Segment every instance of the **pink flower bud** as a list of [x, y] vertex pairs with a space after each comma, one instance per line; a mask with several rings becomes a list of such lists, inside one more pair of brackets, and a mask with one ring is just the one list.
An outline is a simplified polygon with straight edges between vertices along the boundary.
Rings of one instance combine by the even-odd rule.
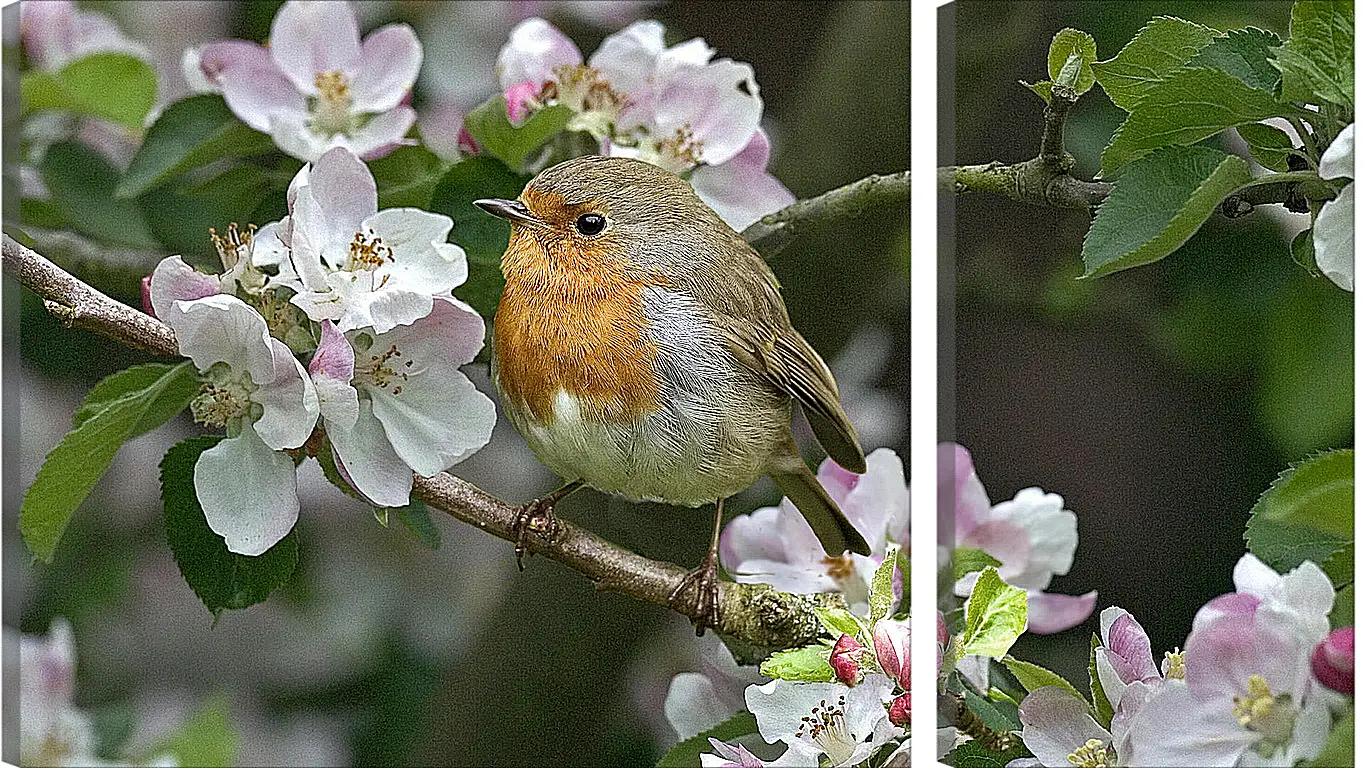
[[874, 624], [873, 641], [879, 665], [888, 676], [898, 681], [903, 689], [910, 690], [910, 630], [908, 622], [883, 619]]
[[851, 635], [845, 634], [835, 643], [829, 659], [830, 665], [834, 668], [836, 679], [847, 685], [852, 686], [858, 683], [861, 678], [857, 657], [863, 648]]
[[145, 313], [153, 317], [157, 317], [153, 307], [151, 299], [151, 275], [142, 276], [140, 283], [141, 291], [142, 308]]
[[908, 691], [893, 699], [890, 706], [888, 717], [893, 724], [902, 726], [909, 727], [911, 714], [911, 703], [910, 694]]
[[1316, 646], [1312, 656], [1312, 669], [1317, 679], [1327, 687], [1348, 695], [1353, 695], [1354, 657], [1354, 627], [1345, 627], [1333, 631], [1321, 642]]
[[462, 153], [469, 155], [477, 155], [480, 151], [480, 147], [462, 124], [457, 137], [457, 149]]
[[508, 87], [504, 95], [509, 120], [515, 124], [519, 124], [529, 117], [534, 108], [539, 106], [538, 95], [541, 89], [541, 85], [532, 81], [525, 81]]

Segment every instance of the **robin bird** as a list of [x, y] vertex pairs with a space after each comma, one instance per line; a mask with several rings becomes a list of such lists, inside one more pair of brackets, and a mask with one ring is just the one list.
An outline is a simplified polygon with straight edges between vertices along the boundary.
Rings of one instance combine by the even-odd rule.
[[[761, 257], [675, 174], [637, 159], [587, 156], [553, 166], [531, 179], [517, 200], [483, 199], [474, 205], [511, 223], [510, 241], [500, 263], [506, 281], [494, 319], [492, 371], [506, 413], [540, 461], [568, 482], [560, 489], [523, 507], [517, 526], [519, 565], [527, 529], [553, 534], [552, 504], [583, 485], [631, 499], [694, 507], [714, 503], [716, 510], [711, 546], [702, 564], [674, 589], [670, 602], [703, 626], [718, 624], [717, 548], [724, 501], [767, 474], [800, 511], [829, 556], [870, 553], [869, 546], [815, 478], [799, 454], [791, 430], [792, 400], [800, 404], [820, 444], [838, 464], [858, 474], [867, 468], [854, 428], [839, 403], [837, 385], [821, 357], [791, 325], [775, 276]], [[696, 597], [689, 610], [679, 607], [685, 593]]]

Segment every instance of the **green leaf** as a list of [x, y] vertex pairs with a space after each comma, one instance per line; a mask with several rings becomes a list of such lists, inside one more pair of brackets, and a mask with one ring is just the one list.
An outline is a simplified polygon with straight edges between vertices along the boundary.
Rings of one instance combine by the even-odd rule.
[[1293, 147], [1290, 137], [1282, 130], [1263, 123], [1249, 123], [1237, 127], [1237, 132], [1247, 144], [1251, 156], [1261, 165], [1271, 170], [1283, 173], [1288, 171], [1287, 158]]
[[520, 170], [528, 156], [555, 134], [564, 129], [573, 115], [573, 110], [565, 105], [548, 106], [537, 110], [521, 125], [512, 125], [507, 116], [507, 108], [504, 96], [499, 93], [466, 114], [464, 125], [470, 135], [484, 151], [503, 161], [510, 168]]
[[1226, 196], [1251, 179], [1248, 163], [1241, 158], [1204, 147], [1168, 147], [1149, 154], [1128, 167], [1100, 206], [1083, 243], [1082, 255], [1086, 277], [1094, 277], [1156, 261], [1174, 252], [1199, 229]]
[[118, 179], [118, 171], [96, 151], [79, 142], [67, 141], [55, 144], [48, 149], [39, 165], [39, 174], [51, 193], [52, 202], [74, 229], [99, 241], [147, 250], [156, 249], [156, 241], [150, 233], [138, 205], [132, 200], [115, 199], [114, 192]]
[[999, 658], [1007, 653], [1027, 625], [1027, 598], [1024, 590], [1007, 584], [1001, 579], [994, 567], [987, 567], [979, 576], [966, 605], [966, 626], [963, 636], [965, 653]]
[[116, 189], [118, 197], [135, 197], [191, 169], [225, 158], [253, 156], [273, 152], [275, 148], [271, 137], [244, 124], [232, 113], [221, 96], [213, 94], [202, 94], [183, 99], [168, 106], [149, 129], [141, 145]]
[[1017, 708], [1012, 702], [1004, 701], [993, 701], [983, 697], [970, 688], [964, 688], [963, 695], [968, 709], [979, 716], [988, 728], [995, 731], [1019, 730], [1022, 726], [1018, 718]]
[[1352, 703], [1332, 727], [1322, 750], [1315, 759], [1304, 764], [1313, 768], [1348, 768], [1355, 765], [1354, 760], [1354, 711]]
[[1266, 92], [1250, 87], [1231, 75], [1216, 69], [1180, 69], [1152, 89], [1138, 102], [1101, 155], [1102, 176], [1112, 179], [1120, 168], [1160, 147], [1192, 144], [1228, 128], [1284, 114], [1289, 109]]
[[1089, 686], [1092, 699], [1092, 710], [1098, 723], [1106, 729], [1110, 728], [1114, 712], [1112, 704], [1108, 700], [1103, 688], [1098, 672], [1096, 651], [1102, 644], [1099, 635], [1092, 633], [1088, 666]]
[[1310, 526], [1345, 539], [1353, 539], [1353, 451], [1348, 449], [1323, 452], [1295, 463], [1281, 473], [1259, 499], [1251, 511], [1252, 516], [1286, 524]]
[[970, 573], [983, 570], [988, 567], [997, 567], [1001, 565], [1000, 561], [983, 550], [976, 548], [959, 546], [955, 549], [953, 562], [955, 579], [960, 579]]
[[446, 167], [442, 160], [428, 149], [417, 146], [401, 146], [384, 156], [368, 163], [369, 168], [375, 179], [378, 192], [378, 204], [380, 209], [399, 207], [429, 208], [432, 194]]
[[205, 768], [227, 768], [235, 765], [240, 738], [230, 720], [228, 697], [220, 694], [209, 699], [194, 715], [167, 738], [146, 751], [145, 762], [168, 753], [175, 756], [178, 766], [201, 766]]
[[[1251, 516], [1243, 536], [1250, 552], [1280, 573], [1287, 572], [1309, 559], [1323, 566], [1350, 547], [1351, 542], [1319, 529], [1270, 521], [1259, 516]], [[1339, 571], [1333, 579], [1333, 573], [1328, 573], [1335, 586], [1339, 587], [1345, 584]]]
[[1271, 31], [1255, 28], [1230, 31], [1216, 38], [1187, 63], [1189, 67], [1210, 67], [1224, 71], [1249, 86], [1274, 95], [1280, 83], [1280, 72], [1268, 61], [1271, 48], [1280, 45], [1281, 39]]
[[760, 673], [769, 677], [785, 680], [803, 682], [828, 682], [834, 680], [834, 670], [827, 661], [832, 649], [828, 646], [816, 644], [798, 648], [775, 652], [760, 664]]
[[1256, 414], [1284, 456], [1302, 456], [1325, 446], [1345, 444], [1351, 440], [1355, 401], [1353, 354], [1355, 346], [1351, 296], [1324, 281], [1294, 280], [1266, 298], [1269, 305], [1262, 332], [1254, 395]]
[[[136, 200], [151, 231], [166, 250], [184, 255], [189, 262], [209, 260], [216, 263], [218, 259], [209, 234], [210, 227], [223, 234], [231, 223], [239, 223], [244, 228], [251, 223], [266, 223], [253, 221], [252, 214], [271, 194], [271, 178], [265, 171], [257, 166], [244, 164], [227, 168], [209, 178], [190, 184], [173, 183], [160, 185], [140, 195]], [[188, 180], [200, 174], [187, 174], [181, 178]]]
[[32, 70], [21, 76], [20, 89], [23, 114], [46, 110], [59, 110], [108, 120], [135, 129], [141, 129], [143, 120], [155, 102], [157, 85], [156, 75], [151, 66], [139, 58], [123, 53], [104, 52], [88, 55], [71, 62], [55, 73]]
[[1041, 666], [1005, 655], [1000, 660], [1016, 678], [1026, 691], [1032, 691], [1040, 687], [1054, 686], [1062, 689], [1084, 702], [1084, 697], [1066, 680], [1056, 673]]
[[1030, 90], [1043, 99], [1044, 102], [1050, 104], [1052, 83], [1049, 79], [1030, 84], [1023, 80], [1016, 81]]
[[215, 616], [225, 609], [240, 609], [264, 601], [272, 591], [290, 578], [298, 560], [297, 534], [293, 530], [260, 556], [248, 556], [229, 552], [224, 540], [210, 529], [196, 495], [193, 479], [194, 468], [201, 454], [218, 443], [222, 436], [202, 436], [185, 440], [172, 447], [161, 461], [161, 482], [167, 540], [180, 572], [194, 592]]
[[1205, 26], [1174, 17], [1161, 16], [1155, 18], [1140, 30], [1134, 37], [1114, 58], [1093, 64], [1092, 69], [1098, 82], [1115, 105], [1130, 112], [1148, 91], [1163, 81], [1167, 75], [1181, 67], [1217, 36], [1216, 31]]
[[430, 211], [450, 216], [455, 224], [448, 239], [464, 248], [469, 264], [469, 277], [465, 284], [455, 289], [455, 294], [475, 308], [482, 316], [491, 317], [500, 297], [503, 281], [500, 266], [501, 257], [508, 243], [510, 224], [475, 207], [472, 201], [483, 198], [515, 199], [530, 178], [513, 172], [495, 158], [478, 156], [466, 159], [456, 164], [443, 176], [433, 192]]
[[[178, 364], [150, 363], [134, 366], [109, 375], [96, 384], [87, 394], [73, 416], [73, 428], [78, 427], [84, 422], [120, 399], [148, 388], [176, 368], [183, 368], [188, 370], [177, 373], [165, 395], [152, 403], [153, 407], [135, 427], [131, 437], [142, 434], [167, 421], [182, 410], [191, 398], [197, 393], [199, 386], [190, 362], [186, 361]], [[175, 407], [174, 412], [165, 413], [170, 407]]]
[[857, 638], [863, 630], [862, 623], [846, 609], [838, 608], [831, 609], [817, 606], [813, 609], [822, 625], [828, 630], [833, 637], [838, 638], [845, 634]]
[[[72, 514], [94, 487], [124, 442], [163, 423], [184, 408], [197, 390], [194, 368], [187, 362], [164, 370], [154, 381], [107, 400], [96, 410], [93, 402], [82, 419], [48, 454], [34, 481], [25, 494], [20, 511], [20, 530], [27, 545], [37, 559], [49, 563]], [[104, 394], [113, 393], [114, 385], [105, 385]], [[128, 376], [141, 378], [141, 373]]]
[[874, 622], [889, 615], [895, 602], [893, 577], [900, 549], [898, 546], [893, 545], [888, 548], [886, 557], [874, 573], [869, 592], [869, 622]]
[[414, 500], [407, 506], [391, 509], [392, 514], [429, 549], [434, 550], [439, 549], [441, 542], [441, 535], [440, 530], [432, 521], [428, 509], [425, 504]]
[[659, 768], [700, 768], [700, 755], [711, 752], [712, 748], [708, 740], [714, 738], [723, 742], [730, 742], [746, 735], [758, 733], [756, 720], [752, 712], [742, 711], [708, 730], [676, 744], [667, 751], [658, 764]]
[[1283, 74], [1282, 96], [1286, 99], [1316, 104], [1331, 102], [1353, 110], [1354, 68], [1353, 2], [1349, 0], [1300, 0], [1294, 3], [1291, 13], [1289, 42], [1273, 51], [1273, 63]]
[[977, 740], [968, 740], [954, 748], [945, 759], [945, 764], [960, 768], [1003, 768], [1015, 759], [1029, 757], [1030, 753], [1022, 743], [1017, 744], [1009, 750], [1004, 752], [988, 750]]
[[1320, 273], [1316, 265], [1312, 227], [1298, 232], [1290, 243], [1290, 254], [1293, 261], [1316, 278]]
[[1354, 625], [1354, 583], [1343, 586], [1337, 593], [1332, 610], [1329, 614], [1330, 627], [1334, 629]]
[[[1094, 39], [1087, 33], [1071, 28], [1064, 28], [1056, 33], [1051, 42], [1048, 55], [1048, 70], [1050, 78], [1055, 82], [1071, 85], [1077, 95], [1083, 94], [1095, 84], [1095, 77], [1090, 66], [1096, 61], [1096, 45]], [[1072, 56], [1077, 57], [1077, 63], [1073, 66], [1074, 72], [1069, 72], [1066, 78], [1060, 77]]]

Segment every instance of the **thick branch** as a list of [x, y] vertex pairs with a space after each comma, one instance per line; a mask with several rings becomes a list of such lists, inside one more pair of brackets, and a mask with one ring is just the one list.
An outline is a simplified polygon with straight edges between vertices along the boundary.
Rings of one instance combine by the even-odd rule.
[[[85, 328], [126, 345], [169, 356], [179, 356], [173, 332], [160, 321], [104, 295], [5, 234], [2, 249], [4, 271], [45, 300], [47, 308], [70, 325]], [[528, 550], [545, 555], [589, 577], [599, 589], [610, 589], [647, 602], [669, 607], [669, 595], [681, 582], [686, 572], [676, 565], [648, 559], [609, 542], [567, 521], [559, 520], [553, 541], [535, 533], [527, 537]], [[833, 594], [806, 596], [780, 592], [767, 585], [723, 583], [718, 631], [753, 646], [766, 649], [791, 647], [811, 643], [823, 632], [812, 608], [842, 604], [842, 598]], [[427, 478], [414, 475], [414, 495], [430, 506], [506, 540], [516, 539], [511, 529], [519, 508], [493, 497], [472, 484], [446, 473]]]
[[910, 174], [909, 170], [889, 175], [872, 175], [809, 199], [800, 200], [754, 223], [744, 230], [743, 236], [764, 258], [771, 258], [783, 249], [802, 231], [842, 218], [857, 217], [869, 206], [906, 202], [909, 198]]

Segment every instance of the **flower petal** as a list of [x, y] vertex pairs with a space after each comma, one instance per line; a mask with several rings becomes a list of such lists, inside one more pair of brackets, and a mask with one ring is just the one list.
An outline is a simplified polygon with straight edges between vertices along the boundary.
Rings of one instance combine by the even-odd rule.
[[1354, 273], [1354, 182], [1341, 190], [1335, 199], [1324, 204], [1314, 224], [1313, 233], [1315, 257], [1318, 268], [1335, 284], [1344, 290], [1353, 291]]
[[151, 276], [149, 294], [152, 307], [157, 317], [162, 318], [169, 316], [174, 301], [190, 301], [219, 293], [219, 282], [214, 277], [200, 272], [187, 264], [178, 256], [170, 256], [158, 263]]
[[[200, 48], [187, 50], [187, 54], [194, 50], [195, 55], [192, 59], [186, 58], [185, 62], [193, 61], [197, 68], [198, 80], [207, 82], [213, 89], [217, 90], [222, 73], [230, 69], [242, 69], [248, 71], [263, 69], [269, 70], [276, 68], [267, 48], [256, 43], [244, 40], [223, 40], [206, 44]], [[187, 81], [191, 73], [186, 73]]]
[[662, 87], [656, 83], [653, 120], [656, 136], [670, 136], [678, 129], [687, 127], [701, 146], [701, 161], [711, 165], [724, 163], [744, 149], [758, 129], [763, 107], [752, 67], [747, 64], [722, 59], [701, 67], [683, 66], [661, 71], [655, 75]]
[[206, 370], [219, 362], [248, 371], [254, 381], [260, 382], [273, 377], [274, 369], [269, 332], [263, 317], [243, 301], [227, 294], [215, 294], [192, 301], [174, 301], [165, 313], [158, 311], [159, 318], [174, 330], [181, 354], [191, 358], [199, 370]]
[[412, 28], [406, 24], [391, 24], [374, 31], [364, 39], [361, 56], [361, 68], [351, 86], [352, 110], [362, 112], [386, 112], [401, 103], [416, 81], [423, 57], [422, 46]]
[[347, 147], [362, 159], [371, 160], [384, 156], [399, 146], [415, 144], [415, 140], [409, 140], [404, 138], [416, 120], [416, 113], [412, 108], [405, 105], [400, 105], [388, 111], [373, 116], [365, 124], [342, 139], [342, 145]]
[[736, 713], [735, 702], [722, 701], [711, 678], [699, 672], [683, 672], [674, 676], [670, 682], [664, 704], [664, 714], [680, 740], [690, 738], [719, 724]]
[[350, 383], [354, 370], [354, 351], [347, 339], [338, 332], [332, 322], [324, 320], [321, 324], [321, 339], [308, 368], [310, 375], [318, 394], [320, 411], [330, 433], [335, 428], [350, 429], [354, 424], [358, 414], [358, 392]]
[[246, 124], [259, 131], [274, 133], [273, 122], [302, 123], [308, 116], [306, 99], [275, 66], [253, 65], [239, 65], [223, 69], [217, 74], [216, 81], [231, 111]]
[[456, 300], [437, 297], [431, 314], [409, 326], [400, 326], [376, 337], [375, 346], [382, 350], [394, 344], [413, 365], [406, 369], [407, 376], [399, 388], [368, 386], [376, 413], [397, 453], [419, 474], [429, 477], [468, 457], [489, 441], [496, 416], [494, 405], [457, 368], [473, 359], [483, 344], [484, 320], [470, 307]]
[[1066, 766], [1071, 764], [1067, 757], [1090, 739], [1097, 739], [1107, 746], [1111, 740], [1110, 734], [1091, 717], [1086, 703], [1060, 688], [1052, 686], [1044, 686], [1035, 689], [1021, 702], [1018, 713], [1023, 726], [1022, 739], [1031, 752], [1046, 766]]
[[1159, 687], [1148, 702], [1139, 709], [1129, 724], [1126, 742], [1129, 746], [1124, 764], [1138, 766], [1232, 766], [1260, 738], [1255, 732], [1240, 726], [1232, 712], [1231, 700], [1218, 700], [1205, 704], [1196, 699], [1188, 686], [1175, 680]]
[[263, 412], [255, 427], [263, 442], [273, 449], [295, 448], [302, 445], [312, 432], [319, 414], [318, 396], [311, 380], [288, 346], [277, 339], [271, 338], [272, 374], [268, 380], [253, 378], [260, 387], [252, 396], [253, 401], [262, 406]]
[[380, 266], [375, 273], [386, 287], [435, 294], [443, 294], [464, 283], [468, 272], [465, 251], [457, 245], [445, 242], [453, 224], [450, 217], [413, 208], [390, 208], [368, 217], [362, 222], [362, 229], [370, 231], [383, 240], [383, 244], [392, 250], [393, 261]]
[[272, 24], [270, 36], [270, 51], [279, 68], [301, 93], [312, 95], [317, 94], [316, 77], [319, 73], [339, 71], [353, 78], [360, 67], [362, 50], [355, 13], [348, 3], [337, 0], [290, 0], [280, 8]]
[[1048, 634], [1062, 631], [1078, 625], [1087, 619], [1093, 611], [1097, 600], [1097, 592], [1092, 591], [1083, 595], [1074, 596], [1042, 592], [1031, 592], [1028, 596], [1028, 625], [1027, 630], [1035, 634]]
[[531, 81], [538, 85], [554, 79], [553, 68], [559, 65], [575, 65], [583, 63], [582, 56], [576, 45], [553, 25], [540, 18], [528, 18], [513, 28], [506, 43], [499, 52], [494, 70], [501, 90], [505, 90], [516, 83]]
[[[754, 134], [748, 148], [726, 162], [716, 166], [702, 165], [694, 170], [690, 181], [698, 196], [709, 206], [734, 230], [741, 231], [758, 220], [795, 202], [795, 196], [776, 178], [764, 170], [767, 160], [767, 139], [761, 130]], [[756, 144], [764, 145], [761, 153], [750, 149]], [[761, 154], [761, 165], [756, 159]]]
[[654, 106], [654, 90], [652, 84], [658, 59], [665, 49], [663, 25], [659, 21], [646, 20], [633, 23], [624, 29], [607, 37], [588, 61], [589, 65], [599, 70], [615, 91], [626, 94], [631, 102], [622, 110], [618, 123], [619, 128], [626, 129], [651, 123]]
[[1319, 165], [1319, 175], [1324, 179], [1331, 179], [1343, 177], [1349, 177], [1354, 178], [1354, 123], [1351, 123], [1336, 136], [1322, 156]]
[[225, 540], [229, 551], [253, 556], [262, 554], [286, 535], [296, 523], [299, 509], [294, 463], [287, 455], [271, 450], [248, 424], [237, 437], [225, 439], [201, 455], [194, 468], [194, 482], [196, 494], [211, 529]]
[[380, 506], [399, 507], [409, 503], [412, 484], [412, 470], [394, 451], [379, 420], [372, 413], [370, 401], [362, 400], [359, 405], [357, 418], [349, 429], [339, 424], [328, 423], [328, 436], [335, 450], [336, 459], [355, 488], [372, 502]]
[[379, 279], [375, 274], [367, 271], [339, 271], [326, 275], [330, 292], [296, 296], [292, 301], [312, 317], [312, 309], [335, 320], [338, 330], [344, 332], [370, 327], [377, 333], [386, 333], [398, 326], [409, 325], [431, 314], [434, 299], [430, 293], [390, 288], [373, 290]]

